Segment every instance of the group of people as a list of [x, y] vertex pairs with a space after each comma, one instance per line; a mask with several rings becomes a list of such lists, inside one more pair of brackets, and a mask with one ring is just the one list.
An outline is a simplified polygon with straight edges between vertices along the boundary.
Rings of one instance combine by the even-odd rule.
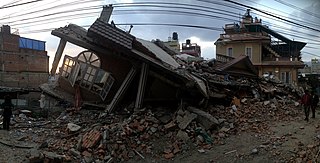
[[301, 104], [303, 105], [305, 114], [305, 120], [308, 121], [309, 121], [310, 108], [312, 111], [312, 118], [315, 118], [315, 110], [319, 102], [319, 97], [313, 90], [311, 93], [306, 89], [304, 94], [301, 99]]

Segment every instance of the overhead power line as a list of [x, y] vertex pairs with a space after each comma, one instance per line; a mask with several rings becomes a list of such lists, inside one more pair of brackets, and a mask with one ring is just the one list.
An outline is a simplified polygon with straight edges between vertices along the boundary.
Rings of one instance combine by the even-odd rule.
[[[245, 5], [241, 3], [236, 2], [231, 0], [223, 0], [227, 2], [228, 2], [241, 6], [255, 10], [270, 16], [277, 18], [277, 19], [285, 21], [289, 23], [297, 25], [301, 27], [302, 27], [318, 32], [320, 32], [320, 30], [318, 29], [313, 28], [299, 23], [294, 22], [290, 20], [285, 19], [281, 17], [271, 14], [267, 12], [251, 6]], [[207, 0], [196, 0], [198, 1], [210, 3], [214, 3], [214, 2]]]
[[304, 53], [308, 55], [317, 56], [315, 57], [320, 57], [320, 56], [309, 52], [303, 51], [301, 52]]
[[9, 2], [8, 3], [1, 6], [2, 7], [14, 4], [22, 0], [11, 0], [13, 1]]
[[[276, 8], [269, 7], [265, 5], [259, 3], [255, 3], [257, 2], [250, 0], [246, 0], [248, 1], [259, 6], [263, 6], [269, 9], [274, 10], [280, 13], [288, 15], [288, 18], [297, 22], [303, 23], [311, 26], [320, 28], [320, 26], [319, 22], [314, 22], [316, 21], [302, 19], [298, 17], [293, 17], [288, 13], [275, 9]], [[269, 13], [274, 15], [281, 16], [281, 15], [274, 13], [269, 11]], [[269, 18], [273, 19], [277, 19], [276, 18], [270, 17], [269, 15]], [[257, 15], [259, 15], [258, 13]]]
[[317, 18], [320, 19], [320, 15], [314, 13], [307, 10], [301, 8], [289, 3], [285, 2], [281, 0], [274, 0], [282, 4], [287, 6], [298, 10], [302, 12]]
[[[200, 18], [209, 18], [213, 25], [215, 20], [220, 19], [225, 21], [239, 22], [240, 14], [236, 12], [238, 10], [242, 12], [247, 8], [242, 9], [243, 6], [236, 5], [231, 3], [218, 1], [212, 1], [212, 4], [222, 6], [220, 7], [205, 5], [197, 5], [184, 3], [164, 2], [147, 2], [125, 3], [119, 3], [113, 4], [115, 9], [112, 15], [139, 14], [165, 14], [170, 15], [170, 17], [181, 15], [194, 16]], [[82, 2], [92, 2], [98, 0], [78, 0], [71, 3], [70, 2], [62, 4], [61, 3], [52, 5], [45, 8], [39, 7], [24, 13], [18, 12], [15, 14], [21, 16], [21, 19], [15, 19], [9, 24], [15, 28], [30, 27], [34, 27], [43, 24], [47, 24], [51, 23], [53, 28], [47, 29], [32, 30], [19, 32], [22, 34], [29, 33], [47, 32], [57, 27], [53, 23], [66, 20], [72, 20], [94, 16], [98, 16], [99, 12], [98, 11], [102, 5], [79, 7], [75, 10], [73, 6]], [[306, 27], [305, 31], [293, 31], [293, 30], [280, 25], [269, 23], [275, 27], [279, 27], [280, 31], [278, 32], [294, 37], [301, 38], [308, 40], [308, 44], [319, 45], [320, 40], [311, 38], [320, 38], [316, 35], [313, 36], [307, 32], [307, 30], [314, 31]], [[120, 25], [151, 26], [166, 26], [174, 26], [167, 22], [159, 22], [158, 25], [151, 22], [143, 23], [139, 22], [135, 22], [123, 24], [117, 24]], [[189, 26], [189, 28], [194, 28], [219, 31], [223, 31], [221, 27], [219, 28], [193, 24], [194, 26]], [[269, 16], [271, 19], [284, 21], [266, 14], [264, 16]], [[118, 8], [125, 8], [123, 7], [131, 8], [131, 10], [118, 10]], [[153, 8], [165, 8], [168, 10], [157, 10]], [[22, 14], [31, 15], [32, 13], [32, 17], [27, 18]], [[2, 20], [13, 19], [13, 15], [12, 17], [4, 18]], [[307, 46], [311, 48], [308, 51], [315, 49], [311, 46]], [[48, 13], [49, 10], [56, 11]], [[301, 26], [293, 24], [291, 25], [301, 27]], [[56, 10], [54, 9], [65, 9], [63, 10]], [[276, 14], [268, 12], [272, 15]], [[38, 16], [33, 15], [38, 13]], [[300, 21], [301, 25], [304, 22]], [[86, 10], [88, 12], [82, 12]], [[277, 16], [281, 17], [281, 15], [277, 15]], [[306, 21], [305, 25], [308, 25]]]
[[14, 7], [24, 5], [33, 3], [43, 1], [45, 0], [33, 0], [35, 1], [31, 1], [23, 3], [16, 4], [12, 5], [4, 6], [0, 7], [0, 9], [2, 9]]
[[[47, 12], [51, 10], [55, 10], [63, 7], [68, 8], [70, 9], [68, 10], [72, 10], [71, 8], [75, 6], [80, 4], [83, 5], [89, 3], [100, 1], [101, 0], [78, 0], [76, 1], [63, 3], [52, 6], [45, 7], [43, 7], [56, 2], [47, 3], [40, 6], [34, 7], [37, 8], [42, 7], [38, 10], [33, 10], [30, 11], [30, 8], [29, 8], [26, 10], [21, 11], [13, 13], [12, 13], [9, 15], [5, 16], [1, 18], [0, 19], [1, 20], [3, 20], [9, 18], [16, 17], [14, 18], [21, 17], [26, 17], [26, 15], [42, 13], [40, 12]], [[91, 6], [86, 6], [85, 8], [89, 7], [93, 7]], [[94, 5], [97, 6], [101, 6], [102, 8], [102, 5]], [[25, 12], [25, 11], [29, 11], [29, 12]]]
[[[161, 23], [117, 23], [114, 25], [124, 26], [122, 25], [127, 25], [144, 26], [174, 26], [179, 27], [194, 28], [210, 30], [219, 31], [224, 31], [221, 28], [217, 27], [213, 27], [197, 25], [183, 24], [179, 24]], [[56, 29], [54, 28], [46, 28], [48, 29], [43, 29], [27, 31], [19, 32], [22, 34], [37, 33], [46, 32]], [[86, 28], [92, 26], [90, 25], [82, 25], [80, 26]]]

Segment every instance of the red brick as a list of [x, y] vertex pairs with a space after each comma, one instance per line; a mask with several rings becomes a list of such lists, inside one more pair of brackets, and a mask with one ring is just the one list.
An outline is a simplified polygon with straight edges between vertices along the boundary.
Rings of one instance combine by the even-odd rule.
[[174, 154], [173, 153], [170, 153], [162, 155], [165, 157], [163, 158], [170, 159], [174, 157]]
[[99, 142], [101, 138], [101, 133], [99, 131], [95, 130], [91, 130], [91, 131], [87, 133], [83, 136], [83, 140], [82, 147], [85, 148], [85, 149], [94, 147]]
[[91, 153], [85, 150], [85, 151], [82, 152], [82, 155], [87, 157], [91, 157], [93, 155]]

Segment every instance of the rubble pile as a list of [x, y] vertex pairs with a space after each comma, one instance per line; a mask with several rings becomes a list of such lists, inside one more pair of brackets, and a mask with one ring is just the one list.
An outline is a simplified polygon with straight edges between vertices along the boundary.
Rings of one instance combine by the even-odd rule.
[[[52, 160], [68, 161], [77, 160], [84, 160], [84, 162], [121, 162], [131, 160], [144, 160], [148, 158], [155, 160], [162, 160], [171, 159], [180, 154], [186, 154], [189, 150], [196, 149], [201, 153], [215, 145], [223, 145], [226, 138], [233, 134], [236, 134], [240, 132], [269, 133], [269, 125], [270, 121], [289, 121], [295, 119], [299, 112], [298, 108], [297, 95], [299, 91], [281, 84], [260, 79], [262, 81], [243, 78], [230, 78], [226, 82], [221, 75], [210, 75], [205, 73], [202, 75], [208, 79], [211, 91], [217, 94], [224, 94], [223, 96], [229, 98], [223, 98], [216, 96], [211, 96], [211, 98], [222, 100], [230, 105], [222, 105], [214, 102], [216, 100], [211, 100], [207, 107], [191, 106], [187, 104], [181, 104], [177, 109], [157, 107], [153, 108], [145, 108], [137, 112], [128, 112], [125, 114], [108, 114], [101, 111], [80, 109], [82, 110], [68, 109], [62, 113], [58, 118], [54, 119], [55, 123], [45, 122], [31, 122], [27, 116], [20, 115], [17, 121], [21, 120], [30, 122], [25, 128], [38, 127], [38, 129], [31, 130], [39, 135], [38, 143], [42, 143], [41, 150], [41, 154], [37, 158]], [[241, 93], [232, 90], [242, 88]], [[270, 142], [282, 141], [282, 139], [270, 140]], [[16, 128], [22, 127], [20, 123], [16, 123]], [[283, 92], [289, 93], [286, 96]], [[34, 160], [34, 156], [29, 159]]]
[[[138, 111], [131, 111], [125, 110], [125, 115], [119, 107], [116, 114], [110, 114], [97, 110], [87, 110], [83, 108], [79, 110], [72, 108], [67, 109], [56, 118], [52, 117], [51, 121], [40, 121], [21, 113], [16, 119], [15, 127], [20, 132], [37, 134], [37, 140], [31, 136], [24, 138], [41, 144], [39, 155], [29, 157], [30, 162], [41, 159], [50, 161], [65, 162], [79, 160], [86, 162], [121, 162], [131, 160], [155, 161], [172, 159], [177, 155], [183, 155], [195, 149], [202, 153], [216, 145], [223, 145], [226, 138], [231, 135], [243, 132], [249, 132], [270, 135], [269, 128], [270, 121], [292, 121], [299, 115], [298, 98], [303, 93], [301, 89], [285, 85], [280, 82], [258, 78], [254, 79], [244, 77], [228, 76], [211, 72], [210, 67], [202, 65], [195, 68], [186, 68], [196, 76], [205, 79], [209, 94], [208, 103], [192, 106], [186, 102], [182, 102], [178, 108], [148, 107]], [[271, 139], [267, 145], [285, 141], [285, 137], [277, 139]], [[272, 151], [272, 147], [268, 146], [267, 150]]]
[[140, 160], [146, 159], [147, 156], [156, 159], [170, 159], [174, 157], [178, 154], [183, 154], [192, 148], [201, 151], [209, 149], [214, 145], [220, 145], [224, 144], [224, 139], [230, 135], [243, 131], [259, 133], [263, 133], [268, 132], [270, 120], [281, 120], [285, 121], [294, 119], [298, 112], [293, 99], [286, 98], [266, 100], [253, 98], [249, 99], [245, 98], [241, 99], [234, 98], [230, 106], [212, 105], [204, 109], [200, 109], [195, 107], [184, 105], [175, 110], [171, 111], [166, 108], [153, 108], [145, 109], [141, 111], [126, 115], [108, 115], [102, 112], [82, 109], [78, 112], [74, 111], [62, 113], [57, 119], [57, 123], [50, 127], [55, 128], [49, 132], [43, 132], [49, 146], [41, 149], [48, 152], [55, 152], [57, 157], [63, 156], [63, 160], [68, 161], [81, 159], [89, 162], [93, 160], [98, 161], [114, 161], [116, 162], [134, 159]]
[[[172, 159], [176, 154], [186, 152], [190, 147], [185, 143], [189, 140], [199, 146], [209, 148], [213, 141], [210, 135], [194, 121], [197, 115], [188, 111], [184, 111], [180, 110], [169, 115], [165, 110], [154, 110], [154, 112], [148, 110], [139, 112], [128, 117], [122, 117], [118, 115], [107, 116], [103, 113], [92, 118], [86, 117], [86, 121], [76, 120], [79, 115], [84, 118], [87, 111], [82, 110], [77, 114], [66, 114], [63, 116], [59, 116], [57, 126], [65, 126], [55, 130], [51, 130], [51, 133], [57, 133], [51, 135], [43, 130], [43, 140], [47, 141], [47, 146], [41, 147], [43, 159], [71, 161], [72, 160], [85, 160], [85, 162], [98, 161], [113, 161], [117, 162], [132, 159], [145, 159], [146, 156], [157, 159]], [[57, 157], [52, 158], [52, 153], [55, 153]], [[50, 151], [50, 158], [45, 154]], [[123, 121], [119, 120], [125, 118]], [[94, 123], [92, 120], [96, 120]]]

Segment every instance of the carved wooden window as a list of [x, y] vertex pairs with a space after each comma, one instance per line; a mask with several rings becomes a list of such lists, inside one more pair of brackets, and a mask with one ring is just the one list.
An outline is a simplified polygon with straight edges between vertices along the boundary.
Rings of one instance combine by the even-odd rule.
[[61, 76], [67, 78], [69, 78], [72, 70], [72, 66], [73, 67], [75, 63], [72, 59], [71, 57], [66, 56], [64, 59], [63, 64], [61, 70]]
[[107, 72], [104, 70], [100, 69], [101, 63], [98, 57], [95, 53], [88, 51], [84, 51], [77, 55], [79, 56], [74, 58], [69, 56], [65, 56], [64, 63], [62, 69], [62, 76], [68, 79], [72, 86], [73, 86], [77, 83], [82, 87], [94, 92], [100, 95], [101, 99], [105, 100], [115, 80], [111, 73]]
[[88, 64], [96, 67], [100, 67], [101, 63], [99, 58], [94, 52], [88, 51], [85, 51], [81, 52], [78, 56], [78, 60]]

